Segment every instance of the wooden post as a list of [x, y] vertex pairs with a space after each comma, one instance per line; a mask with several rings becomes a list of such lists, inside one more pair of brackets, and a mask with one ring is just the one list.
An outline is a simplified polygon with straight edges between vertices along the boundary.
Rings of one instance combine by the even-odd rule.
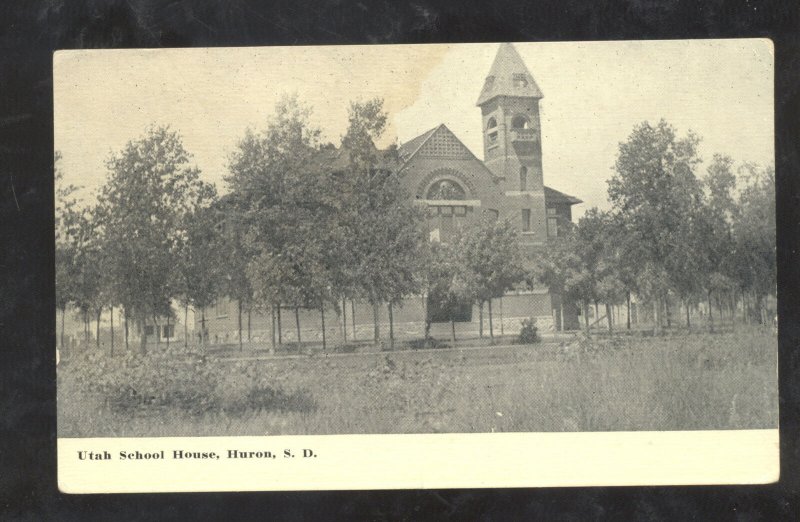
[[126, 353], [129, 349], [129, 330], [128, 319], [127, 308], [124, 313], [124, 327], [125, 341], [125, 345]]
[[270, 354], [274, 355], [276, 347], [276, 318], [275, 307], [274, 305], [270, 307], [271, 321], [271, 337]]
[[346, 344], [347, 342], [347, 322], [346, 305], [346, 301], [343, 297], [342, 302], [342, 331], [343, 343]]
[[500, 333], [501, 337], [504, 336], [503, 312], [503, 300], [501, 296], [500, 301], [500, 321], [501, 319], [500, 326]]
[[184, 313], [184, 347], [188, 349], [188, 300], [185, 304]]
[[563, 333], [565, 331], [564, 320], [564, 310], [563, 301], [561, 301], [560, 306], [560, 331]]
[[351, 299], [351, 311], [352, 331], [352, 335], [353, 341], [356, 341], [357, 337], [356, 325], [355, 304], [353, 299]]
[[243, 351], [242, 326], [242, 299], [237, 299], [237, 310], [238, 332], [238, 337], [239, 349], [241, 353]]
[[277, 311], [277, 328], [278, 342], [278, 346], [281, 347], [282, 345], [282, 330], [281, 309], [281, 305], [279, 302], [276, 309]]
[[373, 330], [374, 338], [374, 342], [377, 346], [381, 338], [380, 337], [379, 314], [379, 309], [377, 303], [372, 305], [373, 309], [373, 318], [374, 332]]

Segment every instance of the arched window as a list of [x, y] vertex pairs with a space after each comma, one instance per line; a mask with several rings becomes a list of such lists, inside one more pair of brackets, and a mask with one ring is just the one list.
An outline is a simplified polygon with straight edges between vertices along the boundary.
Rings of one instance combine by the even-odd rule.
[[466, 199], [466, 192], [459, 184], [454, 181], [447, 179], [446, 179], [435, 182], [428, 190], [426, 199], [433, 200], [462, 200]]
[[519, 181], [520, 191], [523, 192], [527, 190], [527, 179], [528, 171], [526, 166], [521, 166], [519, 173]]
[[517, 115], [512, 118], [512, 129], [518, 130], [521, 129], [529, 129], [529, 123], [528, 119], [524, 116], [520, 115]]
[[487, 123], [487, 130], [490, 130], [496, 128], [497, 126], [496, 118], [494, 117], [490, 117]]

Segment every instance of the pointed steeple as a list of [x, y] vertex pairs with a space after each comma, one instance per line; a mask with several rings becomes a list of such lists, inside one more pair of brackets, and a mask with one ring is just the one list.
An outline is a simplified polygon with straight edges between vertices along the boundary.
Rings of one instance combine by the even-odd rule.
[[530, 97], [539, 99], [543, 96], [537, 84], [518, 53], [511, 43], [502, 43], [500, 46], [477, 102], [478, 107], [496, 96]]

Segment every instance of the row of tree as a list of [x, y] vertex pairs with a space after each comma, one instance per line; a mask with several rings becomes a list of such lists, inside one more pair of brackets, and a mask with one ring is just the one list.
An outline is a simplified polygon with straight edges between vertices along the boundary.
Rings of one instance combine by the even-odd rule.
[[775, 295], [777, 287], [776, 260], [775, 182], [773, 169], [745, 163], [734, 173], [734, 162], [729, 156], [715, 155], [704, 176], [699, 176], [698, 137], [692, 133], [679, 138], [674, 128], [663, 120], [655, 125], [644, 123], [636, 127], [626, 142], [620, 144], [618, 157], [608, 190], [610, 211], [591, 209], [543, 252], [536, 263], [538, 279], [582, 307], [586, 329], [590, 327], [588, 309], [590, 304], [605, 303], [609, 330], [612, 326], [610, 305], [627, 302], [629, 329], [631, 294], [652, 305], [655, 332], [661, 331], [669, 302], [677, 299], [686, 310], [686, 327], [691, 328], [690, 310], [701, 302], [706, 303], [709, 325], [713, 331], [713, 307], [732, 315], [740, 305], [745, 321], [749, 321], [748, 310], [755, 311], [754, 320], [767, 323], [765, 298]]
[[247, 131], [229, 158], [228, 193], [219, 198], [214, 187], [200, 180], [198, 168], [193, 167], [177, 133], [165, 127], [154, 127], [108, 160], [109, 177], [93, 207], [80, 207], [73, 197], [75, 188], [59, 186], [57, 217], [57, 292], [62, 321], [70, 304], [82, 312], [88, 339], [89, 318], [96, 316], [99, 342], [99, 317], [104, 309], [124, 309], [126, 345], [130, 317], [140, 332], [140, 350], [146, 351], [145, 323], [171, 319], [173, 299], [183, 303], [185, 316], [190, 306], [200, 314], [201, 331], [205, 332], [205, 309], [222, 297], [236, 301], [240, 346], [243, 338], [242, 315], [256, 309], [272, 315], [273, 346], [281, 343], [282, 311], [294, 311], [298, 342], [300, 338], [299, 308], [320, 310], [325, 345], [325, 310], [335, 309], [341, 324], [346, 325], [346, 301], [364, 300], [374, 307], [374, 341], [380, 340], [378, 316], [380, 306], [389, 306], [390, 340], [394, 340], [392, 309], [408, 295], [423, 293], [438, 308], [448, 310], [455, 339], [455, 309], [467, 302], [490, 302], [526, 276], [514, 226], [486, 220], [446, 244], [429, 244], [424, 209], [414, 204], [395, 174], [398, 160], [395, 146], [381, 152], [373, 145], [384, 133], [387, 119], [380, 99], [350, 104], [348, 128], [339, 148], [320, 142], [320, 131], [310, 123], [310, 110], [292, 96], [278, 103], [275, 114], [263, 132]]
[[98, 334], [102, 310], [123, 309], [126, 346], [130, 318], [139, 330], [141, 351], [146, 351], [145, 323], [171, 320], [173, 300], [200, 313], [201, 332], [205, 332], [205, 309], [223, 297], [236, 301], [240, 344], [243, 314], [257, 309], [272, 315], [273, 346], [282, 343], [282, 311], [293, 311], [300, 341], [299, 308], [317, 309], [324, 326], [326, 308], [335, 310], [341, 325], [347, 326], [347, 301], [364, 300], [374, 307], [374, 341], [380, 340], [378, 307], [389, 306], [390, 338], [393, 342], [392, 309], [407, 296], [423, 294], [428, 304], [448, 313], [454, 342], [457, 311], [472, 303], [487, 304], [492, 327], [492, 299], [519, 285], [543, 284], [561, 296], [561, 303], [580, 303], [585, 327], [589, 329], [589, 304], [604, 303], [610, 329], [610, 305], [627, 302], [629, 315], [631, 295], [652, 304], [656, 332], [662, 327], [665, 306], [677, 297], [688, 310], [702, 301], [733, 312], [737, 307], [763, 309], [764, 298], [776, 292], [774, 172], [747, 163], [739, 168], [739, 185], [731, 158], [716, 155], [703, 177], [698, 176], [698, 137], [690, 133], [681, 139], [667, 122], [638, 125], [620, 149], [609, 189], [610, 211], [591, 209], [575, 224], [560, 222], [559, 235], [531, 260], [521, 250], [515, 226], [503, 221], [482, 220], [441, 243], [428, 241], [424, 209], [414, 204], [396, 174], [399, 161], [395, 146], [379, 151], [374, 144], [384, 133], [387, 119], [380, 99], [350, 104], [348, 127], [339, 148], [320, 142], [321, 131], [310, 123], [310, 110], [292, 96], [279, 102], [274, 116], [262, 132], [247, 131], [231, 155], [226, 180], [229, 192], [220, 198], [213, 185], [203, 182], [178, 134], [167, 127], [154, 127], [107, 160], [109, 175], [93, 206], [79, 205], [73, 186], [64, 186], [56, 154], [56, 293], [62, 321], [69, 305], [81, 310], [88, 342], [89, 320], [96, 317]]

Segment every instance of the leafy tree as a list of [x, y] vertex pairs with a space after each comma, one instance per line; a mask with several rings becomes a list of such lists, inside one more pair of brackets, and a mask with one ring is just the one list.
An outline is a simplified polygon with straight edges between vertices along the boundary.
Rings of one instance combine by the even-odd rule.
[[525, 265], [525, 256], [520, 246], [517, 230], [509, 221], [497, 221], [487, 218], [480, 221], [477, 226], [464, 232], [464, 249], [463, 253], [466, 257], [467, 268], [473, 273], [472, 280], [475, 286], [474, 293], [481, 308], [488, 301], [490, 336], [494, 340], [493, 327], [492, 299], [501, 297], [524, 279], [528, 274]]
[[777, 286], [776, 226], [775, 203], [775, 175], [772, 167], [761, 168], [753, 164], [744, 164], [741, 170], [744, 183], [740, 193], [733, 221], [734, 255], [735, 263], [734, 274], [744, 296], [745, 290], [753, 296], [756, 308], [759, 312], [759, 321], [766, 322], [763, 300], [765, 296], [775, 294]]
[[174, 266], [186, 237], [187, 215], [192, 213], [208, 192], [208, 186], [199, 179], [199, 169], [189, 166], [190, 156], [183, 146], [180, 135], [166, 127], [154, 127], [148, 128], [141, 138], [128, 142], [122, 150], [108, 159], [107, 164], [110, 175], [100, 194], [98, 215], [104, 227], [104, 248], [107, 261], [107, 270], [113, 283], [113, 291], [116, 298], [138, 323], [141, 333], [140, 350], [144, 353], [146, 349], [145, 323], [150, 318], [157, 323], [157, 317], [171, 314], [170, 300], [178, 295]]
[[464, 304], [474, 302], [476, 298], [476, 290], [475, 273], [468, 267], [466, 252], [467, 244], [463, 235], [458, 233], [447, 243], [434, 242], [430, 244], [430, 254], [427, 259], [426, 274], [427, 291], [429, 304], [448, 313], [451, 326], [451, 342], [454, 347], [456, 342], [455, 323], [458, 312]]
[[694, 171], [699, 161], [697, 154], [698, 137], [690, 132], [685, 138], [677, 138], [675, 129], [662, 119], [655, 127], [647, 122], [636, 126], [626, 142], [620, 144], [614, 174], [609, 183], [608, 193], [614, 211], [625, 224], [626, 231], [631, 237], [632, 250], [627, 253], [638, 259], [639, 267], [637, 289], [654, 303], [655, 331], [659, 333], [661, 326], [660, 306], [677, 275], [683, 270], [681, 254], [687, 250], [679, 248], [685, 244], [685, 222], [687, 214], [697, 202], [692, 196], [696, 193], [697, 182]]
[[54, 155], [55, 198], [55, 287], [56, 307], [61, 313], [61, 322], [60, 343], [61, 351], [65, 350], [64, 334], [66, 309], [71, 304], [75, 303], [79, 298], [79, 285], [78, 258], [80, 250], [83, 246], [81, 233], [81, 215], [75, 195], [78, 188], [70, 184], [65, 186], [62, 171], [58, 165], [62, 155], [57, 151]]
[[223, 261], [218, 232], [218, 209], [214, 206], [217, 198], [212, 186], [207, 186], [207, 192], [198, 202], [198, 207], [190, 213], [186, 214], [185, 239], [181, 244], [176, 268], [178, 291], [181, 301], [184, 305], [184, 345], [188, 345], [188, 307], [191, 306], [201, 314], [200, 344], [205, 344], [205, 308], [212, 305], [218, 296], [220, 286], [220, 270], [227, 260]]
[[387, 118], [381, 99], [373, 99], [368, 101], [350, 103], [348, 131], [343, 137], [341, 152], [345, 161], [337, 181], [338, 192], [344, 196], [339, 218], [342, 232], [338, 252], [334, 256], [344, 270], [336, 272], [337, 288], [343, 297], [363, 296], [374, 308], [374, 342], [379, 343], [378, 307], [388, 302], [390, 319], [390, 341], [393, 342], [393, 319], [392, 308], [406, 296], [420, 290], [421, 251], [427, 241], [423, 227], [424, 215], [421, 209], [414, 206], [408, 193], [402, 187], [400, 177], [395, 171], [399, 163], [395, 146], [381, 152], [373, 144], [384, 134]]

